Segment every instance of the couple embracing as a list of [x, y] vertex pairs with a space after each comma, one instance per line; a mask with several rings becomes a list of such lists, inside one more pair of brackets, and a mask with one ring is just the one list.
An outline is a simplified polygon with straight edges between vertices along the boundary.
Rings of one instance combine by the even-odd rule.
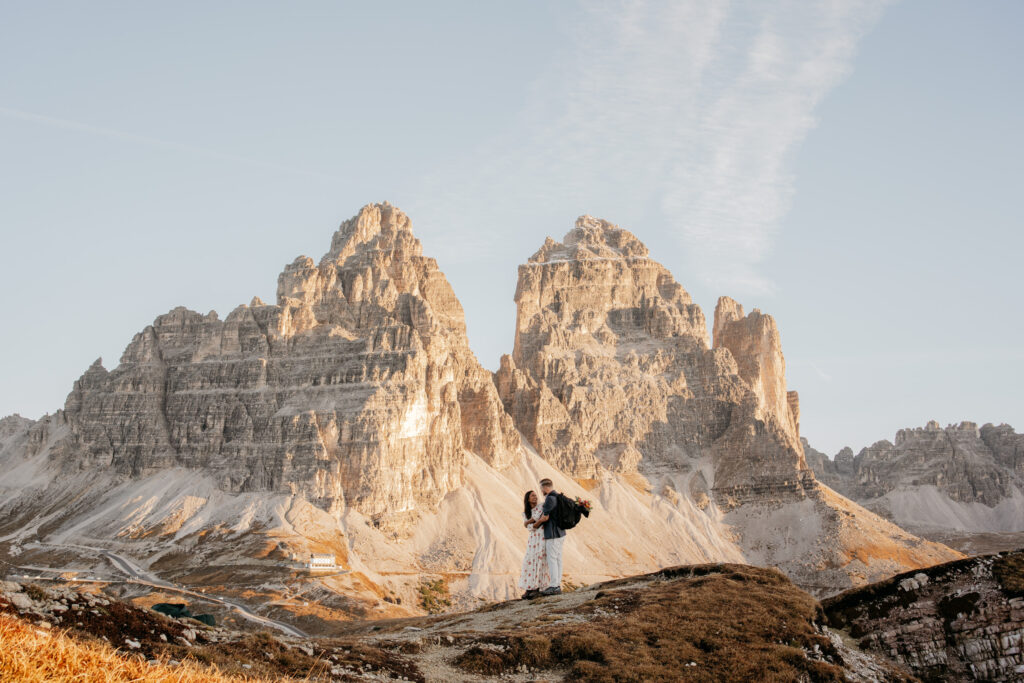
[[524, 497], [523, 525], [529, 530], [527, 545], [518, 586], [525, 591], [523, 598], [527, 599], [544, 595], [560, 594], [563, 570], [562, 551], [567, 529], [573, 528], [579, 521], [581, 515], [589, 517], [590, 505], [588, 501], [572, 500], [555, 491], [551, 480], [546, 478], [540, 481], [542, 497], [529, 490]]

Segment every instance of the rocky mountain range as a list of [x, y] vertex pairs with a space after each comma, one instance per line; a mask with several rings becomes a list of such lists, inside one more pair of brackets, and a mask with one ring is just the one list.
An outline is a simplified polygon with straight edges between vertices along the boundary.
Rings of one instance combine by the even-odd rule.
[[470, 352], [461, 305], [434, 260], [424, 256], [406, 215], [388, 203], [367, 206], [338, 229], [320, 262], [300, 256], [281, 272], [273, 306], [255, 299], [225, 317], [175, 308], [135, 336], [114, 369], [97, 361], [76, 381], [63, 409], [36, 422], [13, 416], [0, 421], [0, 552], [7, 561], [54, 565], [71, 560], [103, 563], [103, 548], [130, 555], [144, 569], [170, 580], [279, 595], [296, 568], [289, 559], [316, 551], [335, 554], [340, 572], [317, 581], [333, 614], [397, 614], [413, 604], [423, 576], [443, 580], [457, 606], [512, 596], [524, 540], [520, 521], [522, 493], [549, 475], [561, 491], [593, 499], [594, 515], [575, 531], [566, 550], [567, 576], [575, 582], [592, 582], [691, 562], [742, 561], [778, 568], [818, 595], [960, 556], [944, 545], [922, 540], [821, 485], [808, 465], [799, 433], [799, 401], [787, 387], [779, 332], [773, 318], [722, 296], [715, 309], [711, 342], [702, 310], [631, 232], [584, 215], [560, 243], [550, 239], [519, 270], [514, 348], [492, 377]]
[[831, 458], [803, 442], [807, 460], [819, 480], [841, 494], [919, 534], [944, 540], [958, 539], [968, 547], [980, 537], [989, 544], [1000, 545], [998, 535], [1003, 536], [1005, 549], [1017, 548], [1024, 539], [1024, 434], [1017, 434], [1011, 426], [964, 422], [944, 427], [932, 420], [925, 427], [898, 430], [894, 442], [881, 440], [855, 454], [848, 446]]

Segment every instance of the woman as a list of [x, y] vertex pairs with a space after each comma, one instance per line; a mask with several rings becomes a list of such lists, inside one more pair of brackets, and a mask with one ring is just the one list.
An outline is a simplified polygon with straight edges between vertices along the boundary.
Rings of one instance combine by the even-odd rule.
[[542, 502], [537, 494], [531, 490], [524, 495], [524, 527], [530, 528], [518, 586], [525, 591], [523, 598], [528, 599], [539, 595], [541, 590], [549, 584], [543, 532], [543, 526], [534, 526], [535, 521], [542, 516], [543, 508]]

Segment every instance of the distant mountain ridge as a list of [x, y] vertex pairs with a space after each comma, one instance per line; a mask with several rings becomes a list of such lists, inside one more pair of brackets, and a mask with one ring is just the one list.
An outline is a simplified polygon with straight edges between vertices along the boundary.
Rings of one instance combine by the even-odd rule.
[[818, 479], [838, 492], [918, 533], [950, 532], [987, 533], [1024, 532], [1024, 434], [1017, 434], [1011, 426], [965, 422], [943, 426], [932, 420], [925, 427], [899, 430], [893, 442], [881, 440], [855, 454], [848, 446], [831, 458], [804, 443], [807, 460]]

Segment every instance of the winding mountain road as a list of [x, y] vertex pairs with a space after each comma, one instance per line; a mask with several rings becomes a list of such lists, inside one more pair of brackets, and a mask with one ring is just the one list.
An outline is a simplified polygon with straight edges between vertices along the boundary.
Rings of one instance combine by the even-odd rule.
[[[198, 599], [221, 604], [234, 610], [247, 619], [276, 629], [288, 635], [300, 638], [308, 638], [309, 636], [297, 628], [286, 623], [258, 615], [242, 604], [223, 598], [191, 590], [163, 580], [143, 569], [130, 559], [106, 549], [76, 544], [64, 544], [66, 545], [95, 552], [108, 560], [114, 568], [129, 577], [128, 583], [134, 583], [191, 596]], [[40, 545], [50, 545], [54, 547], [62, 547], [61, 545], [40, 543]]]

